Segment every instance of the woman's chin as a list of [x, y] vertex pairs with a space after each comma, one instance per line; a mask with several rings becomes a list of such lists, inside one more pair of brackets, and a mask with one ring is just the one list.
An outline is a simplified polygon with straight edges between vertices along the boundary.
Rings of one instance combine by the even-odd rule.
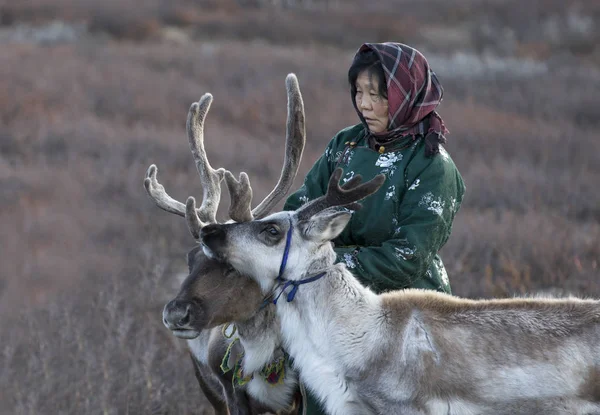
[[383, 128], [380, 124], [376, 123], [367, 122], [367, 125], [370, 132], [374, 134], [380, 134], [385, 132], [387, 128]]
[[369, 125], [369, 131], [373, 134], [381, 134], [385, 132], [387, 130], [380, 128], [374, 127], [370, 127]]

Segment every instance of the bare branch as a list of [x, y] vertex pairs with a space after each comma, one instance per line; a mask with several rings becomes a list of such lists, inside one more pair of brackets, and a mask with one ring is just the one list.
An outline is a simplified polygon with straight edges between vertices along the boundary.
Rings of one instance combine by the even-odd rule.
[[361, 207], [357, 202], [361, 200], [377, 191], [385, 181], [385, 174], [379, 174], [369, 181], [361, 184], [362, 178], [360, 175], [356, 175], [343, 186], [338, 186], [343, 172], [342, 168], [337, 168], [333, 173], [330, 178], [327, 191], [325, 195], [310, 202], [297, 210], [297, 215], [300, 220], [308, 219], [317, 213], [329, 207], [346, 207], [355, 210]]
[[275, 187], [271, 192], [257, 207], [252, 210], [252, 214], [254, 218], [259, 219], [265, 217], [273, 208], [287, 193], [292, 185], [297, 173], [306, 140], [305, 122], [304, 105], [297, 78], [295, 74], [291, 73], [286, 77], [286, 85], [288, 100], [288, 104], [286, 134], [286, 148], [285, 152], [284, 163], [279, 180]]
[[157, 174], [158, 170], [156, 165], [152, 164], [148, 169], [144, 183], [146, 190], [150, 196], [160, 208], [168, 212], [176, 214], [180, 216], [185, 216], [185, 205], [169, 196], [163, 186], [157, 181]]

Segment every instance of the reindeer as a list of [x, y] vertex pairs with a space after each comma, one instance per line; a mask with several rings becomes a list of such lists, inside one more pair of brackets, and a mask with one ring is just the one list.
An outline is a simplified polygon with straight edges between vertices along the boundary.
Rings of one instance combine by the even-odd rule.
[[[218, 415], [235, 414], [243, 415], [270, 412], [289, 415], [297, 413], [299, 395], [297, 377], [281, 347], [280, 326], [272, 304], [265, 302], [257, 284], [229, 266], [205, 256], [199, 245], [191, 250], [187, 256], [189, 272], [177, 296], [163, 308], [163, 323], [179, 338], [187, 339], [196, 377], [202, 390]], [[149, 167], [144, 183], [147, 192], [161, 209], [185, 217], [192, 235], [198, 240], [202, 226], [217, 223], [216, 215], [221, 193], [220, 183], [225, 178], [231, 197], [229, 216], [233, 221], [241, 222], [264, 218], [289, 190], [297, 173], [305, 142], [304, 107], [297, 79], [294, 74], [289, 74], [286, 80], [288, 100], [288, 115], [284, 164], [278, 183], [268, 196], [251, 211], [252, 190], [247, 174], [242, 172], [237, 180], [231, 172], [222, 168], [214, 170], [210, 165], [204, 147], [204, 122], [213, 97], [207, 93], [189, 108], [187, 130], [190, 146], [203, 186], [203, 198], [201, 206], [197, 209], [195, 198], [189, 197], [185, 205], [171, 198], [157, 179], [157, 168], [154, 164]], [[227, 334], [226, 329], [238, 330], [235, 338]]]
[[[513, 299], [470, 300], [428, 290], [406, 289], [378, 295], [360, 284], [343, 264], [336, 264], [331, 242], [346, 225], [357, 202], [375, 191], [385, 181], [381, 174], [363, 185], [358, 178], [340, 189], [341, 168], [332, 174], [326, 195], [306, 204], [294, 212], [276, 213], [259, 220], [236, 224], [208, 225], [201, 230], [201, 241], [208, 256], [230, 264], [258, 282], [264, 294], [273, 297], [281, 324], [284, 346], [293, 358], [302, 382], [325, 404], [327, 412], [334, 415], [365, 414], [444, 414], [465, 415], [600, 414], [600, 301], [574, 298], [558, 299], [517, 298]], [[282, 272], [273, 256], [279, 256], [286, 265]]]

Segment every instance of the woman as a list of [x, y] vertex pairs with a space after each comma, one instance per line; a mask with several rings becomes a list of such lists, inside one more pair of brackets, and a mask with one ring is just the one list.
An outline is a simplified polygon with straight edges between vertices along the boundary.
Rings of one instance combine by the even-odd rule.
[[[446, 142], [447, 131], [441, 118], [435, 110], [442, 99], [443, 89], [424, 56], [414, 48], [398, 43], [366, 44], [360, 47], [348, 72], [352, 101], [360, 120], [359, 124], [343, 129], [331, 140], [324, 153], [308, 173], [302, 187], [287, 199], [284, 210], [295, 210], [303, 204], [324, 194], [331, 174], [337, 166], [344, 169], [343, 183], [359, 173], [365, 182], [382, 172], [388, 177], [379, 191], [362, 201], [362, 209], [355, 212], [347, 227], [334, 242], [339, 261], [344, 262], [362, 284], [377, 292], [407, 288], [420, 288], [451, 292], [446, 270], [438, 253], [450, 235], [453, 220], [462, 202], [465, 187], [461, 176], [449, 155], [441, 145]], [[309, 396], [307, 414], [323, 413]]]

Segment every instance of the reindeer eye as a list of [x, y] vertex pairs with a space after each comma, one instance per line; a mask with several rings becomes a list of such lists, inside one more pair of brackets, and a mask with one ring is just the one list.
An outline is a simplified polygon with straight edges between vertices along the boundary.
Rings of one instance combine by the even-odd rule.
[[272, 225], [270, 225], [265, 228], [264, 228], [262, 232], [265, 232], [272, 236], [278, 236], [279, 234], [280, 233], [278, 228]]

